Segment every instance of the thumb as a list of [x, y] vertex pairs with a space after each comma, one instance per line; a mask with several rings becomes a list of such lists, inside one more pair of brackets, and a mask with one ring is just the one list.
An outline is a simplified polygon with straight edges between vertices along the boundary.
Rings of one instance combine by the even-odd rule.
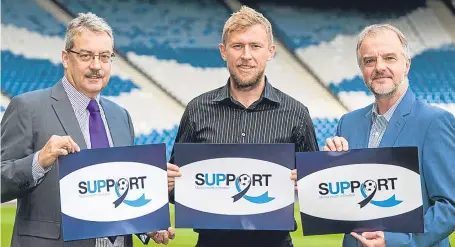
[[377, 232], [366, 232], [362, 233], [362, 236], [365, 238], [369, 240], [371, 239], [375, 239], [380, 238], [380, 237]]

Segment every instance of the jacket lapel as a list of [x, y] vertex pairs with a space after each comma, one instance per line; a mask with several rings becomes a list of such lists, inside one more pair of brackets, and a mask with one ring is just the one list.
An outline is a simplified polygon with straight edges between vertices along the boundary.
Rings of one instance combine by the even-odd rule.
[[367, 111], [363, 119], [360, 119], [361, 122], [359, 124], [356, 128], [353, 132], [356, 132], [357, 135], [361, 135], [357, 137], [359, 138], [355, 138], [357, 141], [356, 145], [351, 148], [364, 148], [368, 147], [368, 144], [371, 127], [372, 121], [372, 105], [370, 105], [367, 109]]
[[102, 105], [105, 116], [114, 147], [129, 145], [123, 143], [124, 139], [121, 134], [122, 132], [122, 127], [117, 117], [116, 116], [115, 111], [109, 103], [109, 102], [102, 98], [100, 98], [100, 104]]
[[81, 149], [86, 149], [87, 147], [83, 135], [71, 104], [67, 95], [64, 89], [61, 80], [51, 89], [51, 96], [55, 101], [51, 104], [61, 124], [67, 135], [71, 136], [72, 139], [78, 144]]
[[384, 134], [379, 147], [392, 147], [395, 143], [404, 126], [406, 122], [407, 117], [411, 110], [416, 98], [412, 91], [408, 89], [405, 95], [393, 114], [391, 119]]

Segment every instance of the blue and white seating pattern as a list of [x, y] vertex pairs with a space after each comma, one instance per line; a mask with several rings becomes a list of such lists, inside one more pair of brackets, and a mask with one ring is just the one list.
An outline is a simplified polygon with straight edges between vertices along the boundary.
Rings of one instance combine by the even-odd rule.
[[217, 46], [221, 39], [221, 32], [225, 20], [229, 15], [227, 9], [216, 1], [204, 0], [187, 1], [183, 0], [169, 1], [165, 0], [145, 1], [132, 0], [124, 1], [112, 1], [94, 0], [88, 5], [84, 0], [57, 0], [68, 8], [73, 14], [91, 11], [106, 19], [113, 28], [116, 39], [116, 48], [141, 69], [170, 92], [178, 99], [185, 104], [202, 92], [208, 91], [225, 84], [228, 77], [224, 62], [221, 58]]
[[455, 114], [455, 45], [449, 34], [440, 24], [436, 15], [431, 8], [421, 7], [405, 13], [382, 13], [373, 15], [351, 10], [321, 10], [306, 8], [279, 6], [275, 4], [259, 4], [261, 10], [269, 17], [276, 26], [275, 30], [278, 32], [289, 48], [319, 76], [323, 83], [351, 110], [359, 108], [373, 102], [374, 98], [364, 85], [357, 63], [355, 50], [356, 44], [356, 36], [364, 26], [376, 23], [390, 23], [402, 30], [409, 40], [412, 58], [411, 69], [409, 74], [410, 86], [417, 96], [448, 110]]
[[[65, 26], [44, 10], [39, 7], [33, 0], [7, 0], [2, 2], [2, 43], [1, 52], [2, 58], [1, 85], [2, 93], [10, 97], [29, 91], [50, 87], [63, 76], [63, 70], [61, 62], [61, 51], [64, 46], [64, 38]], [[181, 116], [170, 111], [166, 111], [167, 106], [162, 104], [149, 92], [145, 92], [129, 78], [131, 76], [114, 63], [113, 64], [111, 80], [107, 87], [103, 90], [102, 94], [128, 109], [133, 119], [137, 137], [136, 144], [147, 144], [150, 139], [140, 137], [149, 135], [153, 137], [154, 143], [167, 142], [168, 156], [172, 147], [175, 130]]]
[[[454, 44], [429, 9], [421, 8], [405, 15], [392, 15], [363, 16], [355, 12], [319, 11], [263, 4], [259, 7], [274, 23], [276, 32], [302, 61], [306, 63], [341, 100], [351, 110], [372, 102], [372, 96], [363, 85], [356, 63], [355, 54], [355, 35], [365, 25], [388, 20], [402, 29], [411, 41], [413, 60], [410, 76], [411, 85], [418, 96], [453, 112], [455, 82], [454, 77], [455, 65]], [[110, 1], [94, 0], [89, 5], [83, 0], [57, 0], [73, 13], [91, 11], [107, 19], [114, 29], [116, 50], [185, 104], [198, 94], [225, 84], [228, 76], [224, 61], [220, 58], [216, 44], [220, 43], [221, 31], [230, 11], [218, 2], [209, 0], [179, 1], [154, 0], [150, 1], [129, 0], [125, 1]], [[63, 75], [60, 53], [63, 43], [65, 26], [31, 0], [6, 0], [2, 6], [2, 92], [10, 97], [28, 91], [51, 86]], [[136, 143], [141, 144], [165, 142], [170, 153], [175, 137], [180, 115], [170, 111], [151, 92], [145, 91], [124, 71], [114, 63], [110, 85], [101, 93], [130, 110], [136, 131]], [[328, 108], [320, 107], [315, 113], [314, 123], [319, 144], [323, 145], [325, 138], [333, 135], [338, 120]], [[286, 68], [279, 64], [271, 64], [267, 72], [271, 77], [297, 84], [282, 71]], [[312, 100], [309, 96], [287, 86], [299, 101]], [[418, 29], [418, 33], [409, 27], [410, 20]]]
[[[2, 13], [3, 17], [2, 22], [3, 39], [2, 52], [2, 92], [10, 97], [29, 91], [50, 87], [63, 75], [60, 52], [63, 47], [63, 38], [65, 26], [31, 0], [8, 0], [3, 3]], [[148, 92], [144, 92], [128, 77], [130, 76], [117, 67], [113, 63], [113, 74], [109, 86], [101, 93], [128, 109], [132, 116], [136, 132], [136, 144], [158, 143], [163, 142], [167, 144], [169, 154], [175, 139], [180, 116], [170, 116], [165, 106], [153, 99], [153, 95]], [[221, 60], [216, 49], [198, 49], [192, 50], [188, 48], [188, 53], [181, 59], [190, 58], [194, 61], [205, 61], [204, 64], [196, 64], [186, 65], [189, 69], [188, 73], [192, 73], [196, 70], [202, 71], [214, 66], [217, 72], [208, 72], [214, 74], [222, 74], [219, 85], [210, 85], [210, 89], [225, 84], [228, 75], [223, 64], [216, 64], [217, 59]], [[331, 119], [321, 118], [314, 121], [319, 143], [323, 143], [324, 138], [332, 135], [337, 119]], [[202, 80], [193, 80], [191, 86], [179, 85], [183, 91], [203, 85]], [[122, 36], [116, 34], [116, 46], [122, 47]], [[172, 73], [173, 70], [168, 70], [168, 75], [179, 74], [183, 68], [178, 68], [179, 73]], [[206, 55], [201, 59], [193, 59], [196, 55], [200, 56], [201, 52]], [[218, 25], [216, 39], [221, 36]], [[207, 76], [207, 70], [201, 74], [201, 78]], [[209, 88], [204, 86], [198, 91], [205, 91]], [[217, 43], [214, 36], [210, 43]], [[180, 50], [170, 54], [181, 54]], [[208, 23], [214, 22], [209, 20]]]
[[[182, 102], [186, 104], [197, 95], [225, 84], [228, 77], [225, 62], [221, 59], [217, 45], [221, 42], [221, 38], [223, 26], [231, 11], [217, 1], [203, 0], [186, 1], [182, 0], [174, 1], [159, 0], [151, 1], [110, 1], [94, 0], [89, 6], [83, 0], [57, 0], [63, 4], [74, 14], [81, 12], [91, 11], [104, 18], [111, 24], [114, 29], [117, 41], [116, 46], [128, 59], [160, 84]], [[305, 85], [293, 76], [286, 67], [272, 60], [267, 69], [267, 74], [273, 85], [306, 104], [311, 100], [319, 101], [320, 109], [310, 108], [312, 116], [317, 116], [314, 121], [319, 143], [323, 144], [326, 137], [333, 135], [338, 115], [325, 106], [324, 99], [319, 98], [307, 90], [302, 90]], [[322, 124], [320, 128], [319, 122], [330, 122], [333, 127], [328, 131]]]

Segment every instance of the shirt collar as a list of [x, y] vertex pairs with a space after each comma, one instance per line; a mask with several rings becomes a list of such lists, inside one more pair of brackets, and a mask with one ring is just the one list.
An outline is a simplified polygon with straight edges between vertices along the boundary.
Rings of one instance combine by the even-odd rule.
[[[83, 111], [87, 109], [88, 105], [91, 100], [92, 99], [80, 92], [69, 82], [65, 76], [62, 79], [62, 84], [66, 93], [67, 93], [69, 99], [71, 104], [72, 105], [74, 110]], [[97, 94], [95, 98], [95, 99], [99, 105], [100, 103], [100, 94]]]
[[[407, 93], [403, 93], [401, 96], [389, 110], [385, 113], [383, 115], [387, 121], [388, 122], [389, 122], [393, 115], [393, 114], [398, 106], [402, 100], [404, 96]], [[374, 122], [379, 115], [378, 110], [378, 108], [376, 102], [373, 105], [372, 112], [372, 116]]]
[[[277, 94], [276, 90], [273, 87], [268, 81], [267, 77], [265, 77], [265, 84], [263, 94], [262, 92], [261, 97], [259, 100], [260, 102], [264, 98], [278, 104], [281, 103], [281, 100]], [[221, 89], [212, 101], [219, 102], [220, 102], [231, 99], [230, 90], [230, 79], [228, 79], [227, 84], [223, 87]]]

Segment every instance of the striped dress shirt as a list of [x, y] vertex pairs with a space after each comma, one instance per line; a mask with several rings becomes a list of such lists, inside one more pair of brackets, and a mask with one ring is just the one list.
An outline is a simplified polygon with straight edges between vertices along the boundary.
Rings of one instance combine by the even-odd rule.
[[369, 148], [375, 148], [379, 147], [380, 144], [383, 136], [387, 128], [388, 124], [394, 113], [396, 109], [402, 100], [403, 96], [404, 98], [405, 93], [403, 93], [403, 94], [387, 112], [383, 115], [379, 115], [376, 102], [373, 104], [372, 113], [372, 125], [369, 138], [368, 147]]
[[[183, 114], [175, 143], [295, 143], [295, 152], [314, 151], [319, 150], [314, 127], [307, 108], [303, 104], [275, 88], [268, 82], [266, 77], [264, 91], [259, 99], [247, 108], [232, 98], [229, 91], [229, 81], [225, 86], [203, 94], [189, 102]], [[226, 246], [238, 246], [240, 240], [255, 246], [263, 246], [267, 244], [290, 241], [289, 232], [283, 231], [245, 231], [223, 230], [194, 230], [200, 233], [199, 240], [205, 239], [210, 242], [206, 245], [216, 244], [218, 240], [223, 242]], [[173, 154], [169, 162], [173, 163]], [[171, 202], [174, 197], [171, 193]]]

